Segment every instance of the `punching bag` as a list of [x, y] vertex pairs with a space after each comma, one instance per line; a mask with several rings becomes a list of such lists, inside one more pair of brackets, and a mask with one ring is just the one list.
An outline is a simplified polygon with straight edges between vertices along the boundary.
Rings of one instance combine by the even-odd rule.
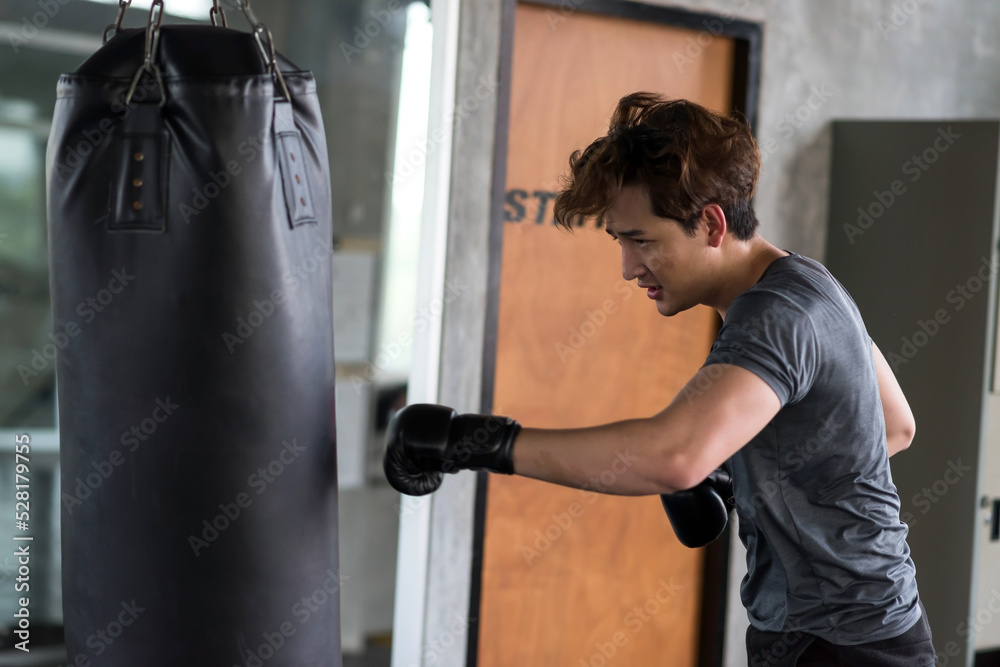
[[[332, 231], [326, 142], [313, 76], [275, 53], [270, 33], [243, 0], [237, 3], [252, 25], [250, 33], [218, 25], [162, 26], [163, 0], [155, 0], [146, 29], [121, 29], [122, 1], [118, 22], [105, 33], [105, 44], [74, 73], [61, 76], [47, 154], [48, 215], [54, 336], [60, 342], [57, 367], [61, 478], [64, 622], [69, 665], [112, 667], [327, 667], [340, 665], [332, 299]], [[212, 24], [225, 16], [216, 2]]]

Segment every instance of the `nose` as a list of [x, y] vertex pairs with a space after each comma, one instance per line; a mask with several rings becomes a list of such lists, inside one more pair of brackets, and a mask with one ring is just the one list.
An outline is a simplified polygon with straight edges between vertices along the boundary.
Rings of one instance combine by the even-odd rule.
[[632, 244], [623, 244], [621, 249], [622, 253], [622, 276], [627, 281], [643, 277], [647, 274], [647, 270], [641, 259], [636, 251], [629, 246]]

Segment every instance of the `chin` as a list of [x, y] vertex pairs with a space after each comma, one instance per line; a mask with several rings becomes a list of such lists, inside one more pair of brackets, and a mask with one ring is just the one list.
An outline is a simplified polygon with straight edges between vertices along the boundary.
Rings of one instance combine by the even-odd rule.
[[657, 309], [660, 314], [665, 317], [670, 317], [687, 310], [691, 308], [691, 305], [683, 305], [669, 302], [657, 301], [656, 304]]

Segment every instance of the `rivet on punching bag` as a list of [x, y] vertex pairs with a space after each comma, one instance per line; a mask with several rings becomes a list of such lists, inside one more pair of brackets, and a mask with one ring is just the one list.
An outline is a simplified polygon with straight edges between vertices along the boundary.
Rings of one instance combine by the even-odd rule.
[[341, 665], [332, 321], [332, 230], [327, 149], [314, 78], [274, 52], [271, 34], [245, 2], [238, 3], [253, 27], [249, 33], [214, 25], [162, 26], [163, 0], [154, 0], [146, 29], [121, 29], [123, 6], [102, 47], [75, 72], [60, 77], [47, 157], [48, 221], [54, 327], [72, 336], [57, 362], [61, 468], [63, 597], [68, 664], [110, 667], [328, 667]]

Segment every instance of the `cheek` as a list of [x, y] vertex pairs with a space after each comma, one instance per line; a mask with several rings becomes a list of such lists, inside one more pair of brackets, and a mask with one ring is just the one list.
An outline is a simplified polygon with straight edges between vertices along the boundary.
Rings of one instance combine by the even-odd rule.
[[666, 273], [671, 272], [674, 262], [670, 255], [661, 249], [653, 249], [651, 250], [646, 250], [643, 254], [644, 263], [649, 269], [655, 273]]

